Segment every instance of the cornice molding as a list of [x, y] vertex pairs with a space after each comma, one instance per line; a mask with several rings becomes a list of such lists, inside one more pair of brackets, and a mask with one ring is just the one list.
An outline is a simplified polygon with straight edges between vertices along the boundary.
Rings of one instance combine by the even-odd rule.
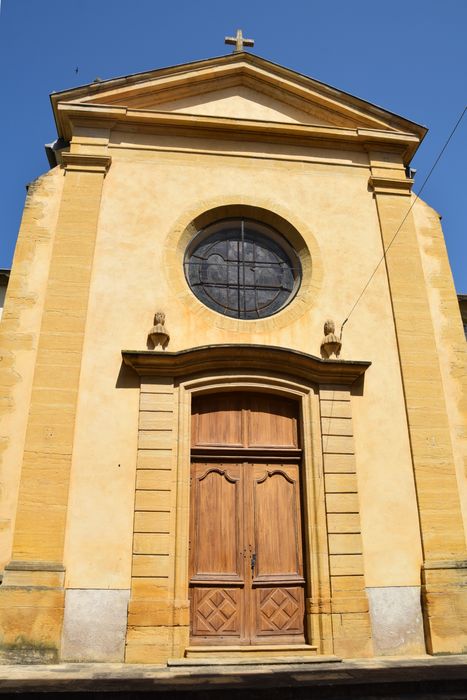
[[106, 173], [110, 166], [111, 162], [111, 155], [105, 155], [73, 153], [68, 152], [61, 155], [63, 165], [65, 166], [66, 170], [73, 171], [81, 171]]
[[414, 180], [409, 178], [403, 179], [371, 175], [369, 179], [369, 185], [373, 190], [375, 194], [390, 194], [394, 195], [410, 196]]
[[95, 105], [79, 103], [62, 103], [57, 106], [61, 132], [67, 140], [71, 141], [74, 125], [87, 126], [108, 124], [110, 129], [121, 129], [131, 125], [131, 130], [138, 129], [152, 133], [172, 134], [176, 136], [200, 136], [204, 138], [221, 138], [229, 140], [246, 140], [250, 141], [286, 143], [296, 145], [322, 145], [349, 144], [352, 148], [367, 149], [369, 145], [399, 146], [403, 153], [404, 163], [410, 161], [420, 142], [417, 136], [405, 132], [389, 131], [382, 129], [356, 128], [340, 127], [232, 118], [138, 109], [108, 105]]
[[139, 376], [166, 376], [187, 378], [194, 375], [217, 373], [221, 371], [265, 372], [277, 375], [286, 375], [318, 384], [330, 384], [351, 386], [372, 363], [364, 361], [326, 360], [295, 350], [267, 345], [233, 344], [199, 346], [176, 352], [154, 351], [140, 351], [122, 350], [123, 363], [132, 368]]
[[59, 103], [66, 101], [99, 101], [103, 104], [115, 103], [115, 99], [121, 99], [123, 95], [130, 96], [149, 91], [157, 97], [168, 90], [188, 89], [191, 95], [196, 90], [196, 86], [204, 83], [217, 82], [228, 76], [237, 76], [242, 83], [246, 76], [257, 77], [279, 88], [301, 95], [305, 101], [325, 103], [330, 108], [364, 120], [367, 126], [377, 128], [378, 122], [382, 127], [417, 134], [421, 140], [427, 132], [426, 128], [402, 116], [389, 111], [344, 91], [286, 67], [265, 59], [250, 52], [240, 52], [119, 77], [93, 83], [54, 93], [50, 97], [55, 112]]

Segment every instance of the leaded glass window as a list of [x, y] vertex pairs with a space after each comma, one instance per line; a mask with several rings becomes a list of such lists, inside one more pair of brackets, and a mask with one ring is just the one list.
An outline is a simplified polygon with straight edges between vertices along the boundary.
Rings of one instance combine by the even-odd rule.
[[220, 221], [199, 232], [190, 245], [185, 256], [185, 275], [190, 287], [197, 298], [210, 308], [224, 315], [240, 319], [259, 319], [275, 314], [292, 300], [299, 288], [301, 277], [301, 268], [298, 256], [286, 240], [275, 230], [259, 222], [240, 218]]

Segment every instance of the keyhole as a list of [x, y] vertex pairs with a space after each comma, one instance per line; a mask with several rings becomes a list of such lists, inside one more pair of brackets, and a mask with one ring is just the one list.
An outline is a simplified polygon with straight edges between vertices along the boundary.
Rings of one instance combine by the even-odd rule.
[[253, 574], [256, 564], [256, 553], [253, 553], [251, 556], [251, 560], [250, 564], [252, 572]]

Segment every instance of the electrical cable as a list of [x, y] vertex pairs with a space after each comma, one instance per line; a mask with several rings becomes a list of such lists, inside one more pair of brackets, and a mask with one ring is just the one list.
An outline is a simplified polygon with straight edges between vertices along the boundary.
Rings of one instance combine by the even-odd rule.
[[341, 326], [340, 336], [342, 337], [342, 330], [370, 284], [380, 265], [383, 261], [411, 211], [422, 193], [424, 188], [436, 167], [448, 145], [461, 122], [467, 110], [467, 106], [465, 106], [449, 136], [445, 142], [434, 163], [422, 184], [415, 198], [408, 209], [396, 231], [388, 245], [383, 251], [383, 254], [373, 271], [347, 316]]

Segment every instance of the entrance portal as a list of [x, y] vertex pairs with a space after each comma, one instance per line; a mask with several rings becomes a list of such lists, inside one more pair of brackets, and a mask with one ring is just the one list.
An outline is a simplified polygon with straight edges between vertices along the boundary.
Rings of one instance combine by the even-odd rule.
[[196, 397], [193, 402], [192, 421], [190, 556], [191, 637], [192, 644], [263, 644], [304, 642], [304, 589], [300, 495], [300, 456], [298, 426], [298, 404], [294, 401], [270, 394], [236, 393], [232, 392]]

